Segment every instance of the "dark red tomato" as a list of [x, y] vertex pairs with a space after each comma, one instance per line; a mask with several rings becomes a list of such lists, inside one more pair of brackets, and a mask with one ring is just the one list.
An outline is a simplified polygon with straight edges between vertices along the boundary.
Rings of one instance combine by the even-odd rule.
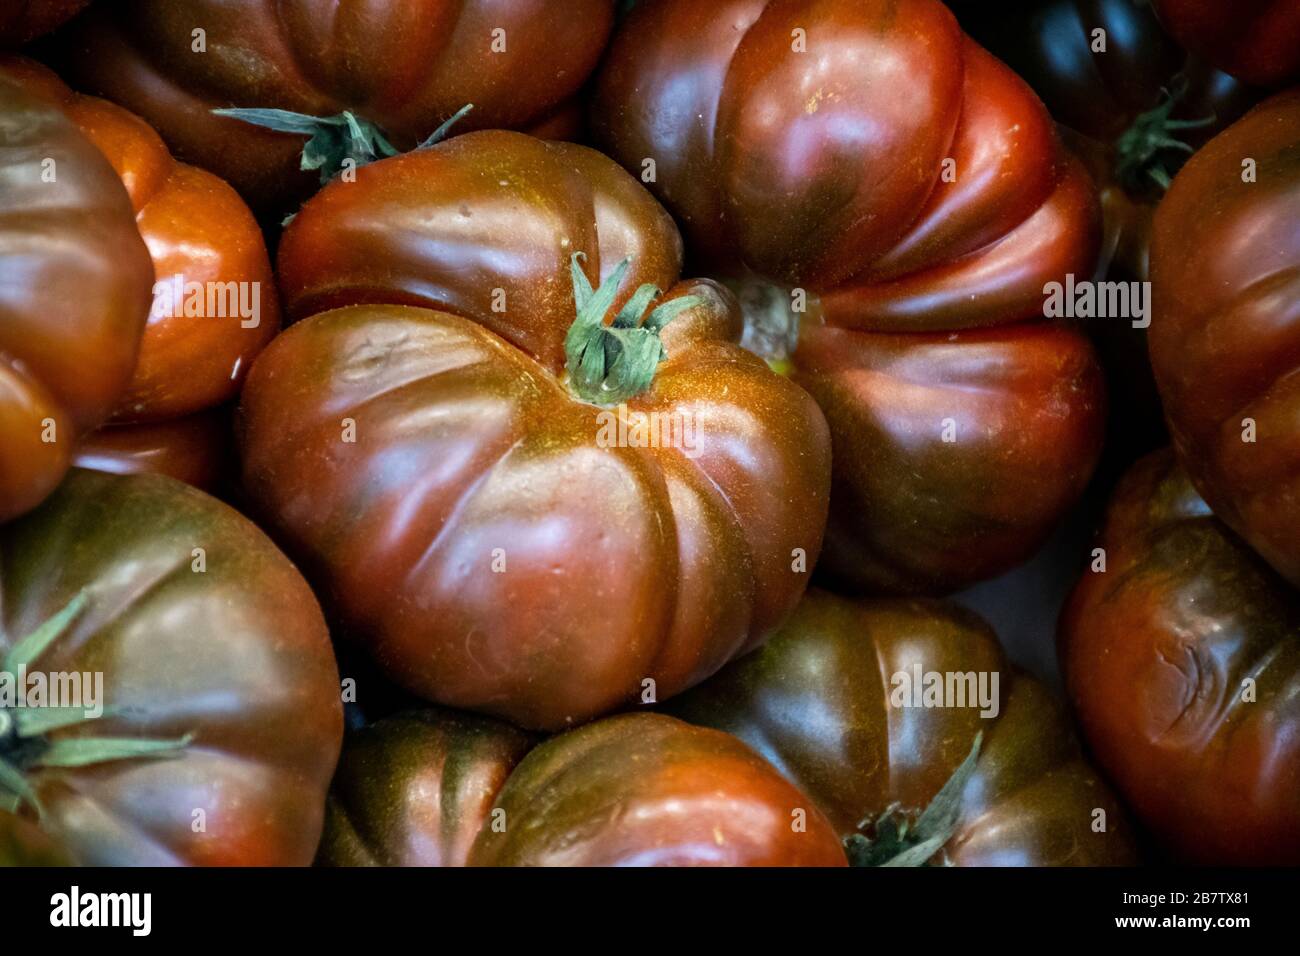
[[1052, 115], [1072, 132], [1066, 143], [1087, 163], [1100, 189], [1106, 231], [1101, 263], [1114, 266], [1127, 279], [1146, 279], [1151, 222], [1155, 204], [1188, 153], [1239, 118], [1259, 97], [1257, 92], [1183, 51], [1163, 29], [1150, 6], [1130, 0], [1009, 0], [995, 4], [970, 4], [963, 8], [962, 22], [973, 36], [1025, 78], [1042, 98]]
[[[81, 865], [231, 864], [305, 865], [312, 860], [320, 836], [326, 790], [340, 750], [342, 718], [338, 677], [327, 629], [310, 589], [287, 559], [251, 523], [223, 504], [172, 479], [151, 475], [122, 477], [77, 470], [38, 510], [0, 529], [0, 670], [48, 675], [102, 676], [101, 717], [68, 722], [53, 710], [0, 704], [0, 806], [32, 818]], [[48, 622], [57, 621], [46, 641], [24, 640]], [[83, 695], [79, 710], [95, 703]]]
[[[579, 131], [574, 96], [597, 63], [613, 22], [613, 0], [329, 0], [121, 0], [97, 5], [74, 29], [65, 46], [67, 70], [75, 82], [140, 114], [158, 130], [181, 158], [207, 168], [233, 184], [258, 209], [283, 209], [315, 190], [318, 176], [299, 170], [304, 137], [258, 129], [210, 111], [226, 107], [275, 108], [323, 117], [348, 111], [378, 127], [398, 148], [411, 148], [467, 103], [475, 107], [456, 127], [457, 131], [497, 127], [523, 128], [559, 138]], [[201, 28], [206, 49], [197, 52], [194, 31]]]
[[73, 93], [50, 70], [26, 58], [0, 55], [0, 74], [55, 103], [109, 159], [130, 194], [139, 231], [152, 255], [155, 296], [131, 384], [118, 403], [113, 419], [120, 422], [156, 421], [187, 415], [235, 398], [254, 357], [280, 328], [278, 298], [262, 233], [250, 211], [232, 188], [204, 170], [175, 162], [156, 133], [140, 119], [107, 101]]
[[[428, 700], [502, 716], [529, 728], [558, 729], [646, 697], [664, 700], [763, 640], [798, 602], [821, 545], [829, 488], [829, 442], [823, 417], [809, 396], [737, 344], [741, 319], [731, 294], [708, 280], [680, 281], [681, 241], [669, 215], [619, 166], [592, 149], [503, 131], [482, 131], [359, 169], [355, 183], [336, 181], [305, 205], [284, 234], [278, 264], [287, 311], [295, 319], [330, 308], [288, 329], [258, 358], [241, 399], [244, 488], [395, 681]], [[623, 359], [593, 388], [582, 364], [612, 353], [587, 350], [575, 371], [574, 336], [581, 332], [648, 344], [653, 351], [635, 388], [610, 390]], [[583, 307], [594, 328], [575, 323], [574, 269], [611, 298]], [[689, 305], [652, 339], [650, 318]], [[626, 305], [633, 314], [624, 329], [600, 325]], [[637, 328], [652, 299], [660, 303]]]
[[42, 36], [70, 19], [88, 4], [90, 0], [6, 0], [4, 8], [0, 10], [0, 47], [15, 47]]
[[1241, 865], [1300, 864], [1300, 597], [1212, 514], [1167, 449], [1141, 460], [1116, 490], [1098, 543], [1105, 551], [1105, 571], [1085, 573], [1063, 611], [1059, 645], [1069, 693], [1091, 749], [1141, 819], [1180, 856], [1195, 862]]
[[[900, 822], [916, 828], [919, 816], [958, 773], [952, 821], [937, 843], [914, 860], [969, 865], [1124, 865], [1136, 862], [1130, 826], [1114, 795], [1082, 757], [1064, 708], [1041, 683], [1008, 664], [991, 629], [975, 614], [957, 606], [924, 599], [854, 602], [814, 589], [777, 635], [758, 651], [728, 666], [713, 679], [670, 703], [669, 711], [687, 720], [730, 732], [749, 744], [814, 800], [852, 847], [864, 823], [874, 853], [887, 853]], [[965, 678], [964, 699], [924, 696], [930, 676]], [[974, 765], [959, 769], [969, 758], [979, 733], [983, 737]], [[907, 835], [892, 850], [911, 848]]]
[[156, 423], [105, 426], [87, 435], [76, 448], [73, 464], [77, 467], [118, 474], [154, 473], [170, 476], [212, 494], [224, 494], [236, 476], [235, 453], [230, 409], [225, 406], [182, 418]]
[[[938, 0], [729, 0], [714, 4], [661, 0], [637, 5], [620, 27], [599, 80], [590, 122], [606, 150], [645, 179], [683, 225], [694, 258], [714, 270], [806, 291], [811, 297], [793, 357], [794, 377], [817, 397], [831, 424], [836, 468], [831, 525], [844, 529], [823, 560], [834, 576], [861, 589], [944, 591], [999, 573], [1033, 552], [1086, 483], [1100, 448], [1103, 395], [1095, 359], [1085, 339], [1043, 323], [1009, 325], [1042, 315], [1045, 283], [1091, 272], [1099, 239], [1097, 201], [1086, 171], [1062, 150], [1045, 109], [1025, 83], [969, 39]], [[1044, 414], [1010, 424], [1006, 411], [1037, 406]], [[1051, 448], [1051, 468], [1038, 467]]]
[[529, 752], [533, 740], [510, 726], [488, 719], [431, 709], [389, 718], [359, 732], [347, 743], [333, 787], [319, 862], [329, 865], [494, 866], [843, 866], [846, 858], [833, 828], [804, 795], [736, 738], [656, 714], [628, 714], [604, 719], [547, 741]]
[[1218, 515], [1294, 584], [1300, 585], [1300, 228], [1300, 89], [1270, 98], [1198, 152], [1180, 173], [1157, 213], [1152, 250], [1153, 321], [1150, 331], [1151, 357], [1175, 444], [1198, 489]]
[[149, 253], [137, 230], [126, 191], [103, 155], [57, 108], [0, 76], [0, 268], [0, 522], [31, 509], [55, 488], [68, 468], [78, 437], [105, 421], [129, 383], [149, 309], [153, 273]]
[[1244, 81], [1267, 86], [1282, 86], [1300, 79], [1300, 6], [1292, 0], [1174, 0], [1155, 0], [1155, 7], [1172, 34], [1189, 49], [1195, 51], [1220, 68]]

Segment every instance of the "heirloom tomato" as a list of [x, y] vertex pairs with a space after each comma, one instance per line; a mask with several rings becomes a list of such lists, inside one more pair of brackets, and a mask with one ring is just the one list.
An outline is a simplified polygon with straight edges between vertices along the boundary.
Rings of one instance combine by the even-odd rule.
[[[495, 127], [525, 128], [548, 137], [568, 137], [579, 131], [575, 95], [599, 59], [613, 22], [613, 0], [345, 0], [324, 4], [311, 0], [120, 0], [97, 5], [73, 27], [64, 47], [67, 71], [78, 85], [124, 105], [150, 122], [182, 159], [208, 168], [235, 186], [256, 208], [282, 211], [311, 193], [320, 177], [303, 165], [304, 134], [329, 155], [332, 166], [343, 153], [364, 160], [373, 146], [409, 149], [468, 103], [474, 106], [456, 130]], [[228, 107], [277, 109], [329, 120], [293, 134], [252, 127], [211, 110]]]
[[1151, 358], [1176, 448], [1195, 485], [1219, 517], [1245, 539], [1293, 584], [1300, 585], [1300, 89], [1267, 100], [1200, 150], [1179, 173], [1156, 215], [1152, 251], [1153, 316], [1150, 331]]
[[319, 862], [329, 865], [549, 866], [843, 866], [846, 858], [833, 828], [811, 801], [735, 737], [657, 714], [628, 714], [602, 719], [535, 746], [528, 735], [492, 719], [430, 709], [387, 718], [356, 733], [348, 740], [331, 793]]
[[1060, 651], [1069, 694], [1090, 748], [1135, 812], [1179, 857], [1195, 862], [1241, 865], [1300, 864], [1300, 597], [1214, 516], [1167, 449], [1140, 460], [1116, 490], [1099, 541], [1101, 559], [1080, 581], [1061, 615]]
[[[729, 732], [749, 744], [812, 798], [848, 842], [851, 860], [873, 863], [941, 861], [957, 865], [1121, 865], [1136, 862], [1131, 828], [1116, 798], [1081, 754], [1064, 708], [1041, 683], [1008, 664], [990, 627], [971, 611], [931, 599], [880, 599], [858, 602], [813, 590], [769, 643], [668, 705], [671, 712], [687, 720]], [[930, 696], [935, 676], [952, 697]]]
[[108, 158], [129, 192], [140, 234], [152, 255], [155, 294], [134, 374], [112, 417], [119, 422], [156, 421], [190, 414], [236, 397], [253, 357], [279, 330], [279, 307], [269, 259], [259, 226], [237, 193], [211, 173], [175, 161], [155, 132], [139, 118], [105, 100], [73, 93], [49, 70], [28, 58], [0, 56], [0, 77], [6, 77], [57, 105]]
[[809, 396], [737, 344], [741, 319], [731, 294], [708, 280], [679, 281], [682, 243], [669, 215], [624, 170], [594, 150], [505, 131], [481, 131], [358, 169], [355, 182], [334, 181], [303, 207], [283, 236], [278, 269], [287, 313], [297, 320], [256, 362], [242, 397], [239, 428], [245, 489], [349, 626], [397, 683], [431, 701], [505, 717], [530, 729], [557, 729], [635, 700], [662, 699], [696, 682], [762, 640], [797, 603], [820, 548], [829, 491], [829, 441], [823, 417]]
[[[36, 510], [0, 529], [0, 669], [22, 682], [0, 697], [0, 808], [32, 819], [78, 863], [90, 865], [308, 864], [318, 845], [328, 784], [337, 760], [343, 728], [339, 684], [328, 632], [313, 594], [292, 565], [259, 530], [229, 507], [172, 479], [155, 475], [118, 476], [77, 470]], [[80, 687], [79, 700], [49, 699], [57, 678], [65, 693]], [[37, 707], [37, 677], [51, 689]]]
[[999, 573], [1032, 554], [1087, 482], [1101, 445], [1104, 391], [1095, 355], [1085, 337], [1041, 321], [1046, 283], [1091, 274], [1099, 239], [1097, 196], [1085, 169], [1063, 151], [1046, 110], [1023, 81], [963, 34], [950, 12], [936, 0], [728, 0], [710, 4], [664, 0], [637, 4], [619, 29], [600, 75], [590, 120], [601, 145], [642, 177], [681, 222], [695, 263], [741, 282], [775, 284], [775, 358], [796, 338], [792, 376], [812, 393], [828, 417], [834, 444], [834, 491], [823, 566], [837, 579], [860, 589], [942, 592]]
[[961, 20], [971, 34], [1031, 84], [1057, 121], [1069, 130], [1065, 142], [1087, 163], [1100, 189], [1105, 231], [1100, 262], [1131, 279], [1146, 279], [1152, 214], [1173, 175], [1189, 153], [1242, 115], [1259, 96], [1254, 90], [1183, 51], [1165, 31], [1149, 6], [1129, 0], [1012, 0], [1003, 3], [970, 5]]
[[130, 381], [149, 309], [153, 274], [148, 251], [137, 230], [126, 190], [101, 152], [52, 104], [0, 75], [0, 522], [34, 507], [57, 486], [69, 466], [76, 440], [107, 418]]
[[1269, 86], [1281, 86], [1300, 80], [1300, 5], [1291, 0], [1155, 0], [1155, 8], [1172, 34], [1189, 49], [1196, 51], [1221, 69], [1247, 82]]
[[89, 0], [6, 0], [4, 8], [0, 10], [0, 48], [18, 46], [45, 34], [69, 20], [88, 4]]

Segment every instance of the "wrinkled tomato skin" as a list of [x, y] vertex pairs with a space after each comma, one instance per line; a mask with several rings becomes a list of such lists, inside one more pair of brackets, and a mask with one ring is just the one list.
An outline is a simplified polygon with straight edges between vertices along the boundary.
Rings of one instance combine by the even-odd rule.
[[[1150, 332], [1151, 358], [1176, 449], [1196, 486], [1220, 518], [1244, 538], [1289, 581], [1300, 586], [1300, 229], [1300, 90], [1270, 98], [1200, 150], [1181, 171], [1157, 212], [1152, 250], [1153, 317]], [[1243, 181], [1250, 160], [1257, 181]]]
[[[960, 822], [941, 854], [951, 864], [1039, 866], [1129, 865], [1136, 862], [1132, 830], [1116, 798], [1082, 756], [1064, 708], [1041, 683], [1008, 664], [990, 627], [969, 610], [931, 599], [881, 599], [855, 602], [813, 589], [780, 632], [763, 647], [667, 705], [670, 712], [689, 721], [729, 732], [749, 744], [814, 800], [843, 837], [856, 832], [864, 818], [877, 818], [893, 804], [912, 816], [925, 808], [970, 752], [977, 733], [985, 734], [975, 771], [962, 793]], [[998, 714], [982, 718], [980, 706], [896, 707], [892, 676], [918, 666], [922, 672], [998, 674]], [[1096, 809], [1105, 810], [1105, 832], [1094, 831]]]
[[1192, 862], [1231, 865], [1296, 865], [1300, 859], [1300, 604], [1295, 592], [1214, 516], [1166, 448], [1138, 462], [1115, 492], [1097, 545], [1105, 550], [1105, 572], [1086, 571], [1062, 612], [1059, 651], [1069, 694], [1089, 747], [1136, 813], [1178, 856]]
[[[615, 163], [593, 150], [504, 131], [482, 131], [360, 169], [355, 183], [335, 182], [302, 208], [282, 237], [278, 272], [291, 325], [257, 360], [241, 399], [239, 429], [244, 485], [256, 509], [296, 554], [349, 628], [397, 683], [429, 701], [503, 717], [529, 729], [560, 730], [640, 698], [651, 679], [658, 700], [679, 692], [762, 640], [798, 602], [820, 549], [830, 485], [830, 444], [823, 416], [808, 395], [737, 344], [741, 318], [731, 293], [708, 280], [679, 281], [682, 247], [672, 219]], [[667, 354], [647, 391], [628, 400], [626, 410], [693, 422], [695, 447], [629, 447], [601, 431], [612, 410], [577, 400], [566, 385], [564, 339], [575, 313], [570, 258], [581, 251], [589, 280], [597, 284], [626, 256], [634, 258], [613, 306], [614, 310], [642, 283], [701, 300], [669, 323], [662, 334]]]
[[56, 487], [68, 469], [76, 439], [106, 420], [130, 381], [151, 300], [152, 272], [149, 253], [136, 228], [127, 193], [106, 159], [69, 119], [39, 97], [0, 76], [0, 175], [5, 187], [0, 193], [0, 522], [33, 508]]
[[[1088, 370], [1050, 390], [1058, 402], [1026, 445], [1055, 444], [1073, 457], [1044, 475], [1030, 475], [1011, 463], [1025, 457], [1020, 438], [994, 418], [962, 422], [951, 457], [961, 462], [952, 485], [990, 456], [1008, 466], [979, 476], [995, 502], [1025, 497], [1054, 504], [1018, 521], [1018, 531], [1003, 535], [995, 513], [963, 514], [970, 498], [933, 495], [948, 478], [931, 473], [925, 450], [945, 431], [945, 420], [920, 416], [913, 401], [960, 404], [970, 396], [946, 388], [945, 376], [1002, 392], [981, 406], [995, 412], [1041, 400], [1045, 391], [1016, 393], [1016, 382], [1039, 384], [1058, 360], [1036, 367], [1051, 345], [1063, 345], [1071, 372], [1096, 361], [1085, 342], [1040, 323], [1013, 327], [1043, 315], [1045, 283], [1091, 275], [1101, 234], [1096, 193], [1083, 166], [1063, 151], [1046, 110], [1023, 81], [964, 35], [947, 8], [932, 0], [804, 3], [663, 1], [637, 5], [619, 28], [598, 79], [590, 120], [598, 144], [647, 183], [682, 224], [693, 262], [720, 275], [808, 292], [809, 300], [792, 359], [795, 379], [839, 402], [856, 395], [857, 407], [826, 405], [839, 464], [831, 520], [857, 539], [827, 553], [823, 565], [835, 578], [871, 591], [946, 591], [1005, 570], [1040, 543], [1082, 486], [1099, 453], [1097, 374]], [[938, 380], [876, 387], [874, 362], [884, 354], [900, 368], [938, 366]], [[936, 347], [946, 336], [981, 329], [968, 371], [954, 346], [950, 362], [936, 359]], [[946, 538], [947, 553], [924, 564], [897, 544], [911, 533], [928, 542]], [[846, 428], [861, 421], [885, 423], [879, 449]], [[883, 458], [898, 462], [889, 482], [879, 481], [865, 462]], [[997, 432], [1003, 438], [961, 451], [963, 440]], [[873, 555], [867, 564], [850, 557], [861, 551]], [[794, 50], [802, 32], [807, 51]]]
[[[613, 21], [613, 0], [525, 0], [503, 4], [494, 0], [350, 0], [325, 7], [313, 0], [125, 0], [96, 6], [69, 32], [63, 50], [64, 69], [76, 85], [128, 107], [155, 127], [180, 158], [210, 170], [234, 186], [259, 211], [285, 211], [318, 188], [318, 174], [299, 169], [304, 138], [253, 127], [209, 112], [224, 107], [277, 108], [324, 117], [348, 110], [382, 128], [399, 149], [410, 149], [467, 103], [475, 108], [455, 126], [457, 132], [486, 128], [520, 128], [548, 136], [574, 137], [578, 115], [571, 102], [601, 55]], [[205, 28], [207, 51], [193, 52], [195, 24]]]
[[53, 30], [76, 15], [79, 11], [88, 5], [89, 0], [6, 0], [4, 9], [0, 11], [0, 49], [20, 46]]
[[149, 473], [166, 475], [218, 496], [228, 493], [237, 475], [233, 430], [230, 408], [222, 407], [182, 418], [156, 423], [104, 426], [87, 435], [77, 446], [73, 463], [76, 467], [115, 474], [136, 474]]
[[[102, 99], [75, 94], [51, 71], [27, 58], [0, 55], [0, 73], [58, 106], [107, 157], [129, 192], [139, 230], [153, 260], [155, 296], [131, 384], [119, 400], [112, 419], [118, 423], [154, 422], [188, 415], [235, 398], [254, 357], [280, 328], [278, 297], [264, 238], [251, 212], [232, 188], [208, 172], [175, 161], [155, 132], [137, 117]], [[250, 318], [214, 299], [215, 311], [209, 310], [207, 289], [243, 287], [243, 303], [258, 306]], [[178, 274], [186, 286], [196, 283], [205, 290], [201, 314], [187, 314], [185, 293], [178, 299], [172, 292]]]
[[837, 836], [823, 815], [775, 770], [734, 737], [657, 714], [627, 714], [603, 719], [541, 743], [506, 723], [435, 708], [396, 714], [350, 735], [332, 789], [318, 865], [341, 866], [844, 866], [846, 861]]
[[1195, 51], [1224, 71], [1247, 82], [1262, 86], [1281, 87], [1300, 79], [1300, 7], [1291, 0], [1233, 0], [1232, 4], [1212, 0], [1155, 0], [1155, 8], [1169, 30], [1187, 49]]
[[[168, 758], [124, 760], [81, 767], [31, 769], [27, 778], [44, 808], [40, 826], [81, 865], [307, 865], [319, 842], [326, 792], [341, 746], [342, 720], [338, 675], [325, 623], [311, 591], [291, 563], [247, 520], [220, 502], [169, 478], [153, 475], [115, 476], [75, 469], [56, 493], [34, 512], [0, 529], [0, 584], [6, 597], [0, 617], [0, 656], [84, 591], [88, 604], [72, 625], [30, 668], [56, 672], [103, 672], [103, 718], [48, 734], [176, 740], [192, 733], [192, 743]], [[195, 568], [196, 549], [202, 549], [203, 571]]]

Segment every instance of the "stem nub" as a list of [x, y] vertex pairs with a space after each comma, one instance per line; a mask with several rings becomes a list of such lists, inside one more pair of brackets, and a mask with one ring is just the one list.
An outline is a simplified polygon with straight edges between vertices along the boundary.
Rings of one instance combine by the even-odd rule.
[[701, 303], [699, 296], [683, 296], [661, 303], [642, 317], [661, 290], [651, 284], [641, 285], [607, 326], [604, 319], [615, 299], [620, 285], [632, 261], [630, 257], [623, 260], [597, 289], [593, 289], [580, 263], [586, 256], [575, 252], [570, 261], [577, 316], [566, 334], [565, 349], [570, 388], [581, 400], [600, 405], [616, 405], [644, 392], [651, 385], [658, 363], [668, 356], [660, 337], [663, 328], [679, 314]]
[[963, 792], [976, 767], [983, 736], [982, 730], [976, 735], [971, 751], [913, 824], [908, 815], [897, 805], [890, 806], [874, 821], [867, 819], [859, 824], [860, 829], [872, 829], [872, 837], [856, 832], [845, 839], [845, 849], [851, 865], [857, 867], [873, 867], [924, 866], [945, 846], [955, 833], [960, 817], [960, 803]]

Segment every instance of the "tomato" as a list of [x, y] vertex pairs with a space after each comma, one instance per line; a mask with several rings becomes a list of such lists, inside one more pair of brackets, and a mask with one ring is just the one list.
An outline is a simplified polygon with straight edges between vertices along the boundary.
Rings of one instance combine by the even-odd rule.
[[53, 73], [29, 59], [0, 56], [0, 73], [57, 104], [112, 163], [130, 195], [140, 233], [152, 254], [156, 293], [134, 375], [113, 416], [119, 422], [157, 421], [187, 415], [235, 398], [253, 358], [280, 328], [279, 305], [268, 254], [259, 226], [235, 190], [208, 172], [175, 162], [156, 133], [140, 119], [104, 100], [72, 93]]
[[[14, 675], [25, 660], [28, 675], [102, 675], [101, 717], [82, 720], [91, 698], [82, 696], [76, 722], [59, 721], [57, 710], [0, 702], [0, 808], [31, 816], [82, 865], [232, 864], [309, 864], [321, 833], [325, 795], [341, 744], [342, 720], [338, 676], [324, 620], [309, 588], [294, 568], [261, 532], [230, 508], [172, 479], [151, 475], [123, 477], [76, 470], [40, 508], [0, 529], [0, 668]], [[36, 648], [25, 639], [49, 622], [55, 625]]]
[[[619, 29], [599, 78], [590, 122], [604, 149], [643, 178], [682, 223], [692, 255], [701, 267], [779, 286], [777, 328], [799, 321], [792, 375], [818, 398], [831, 426], [835, 455], [831, 532], [823, 565], [853, 588], [898, 591], [946, 591], [1001, 572], [1033, 553], [1085, 485], [1100, 448], [1104, 398], [1096, 359], [1083, 336], [1041, 323], [1010, 325], [1043, 314], [1046, 282], [1090, 274], [1098, 243], [1098, 208], [1087, 172], [1061, 149], [1047, 113], [1024, 82], [962, 34], [950, 12], [935, 0], [901, 0], [695, 3], [665, 0], [636, 6]], [[1039, 409], [1027, 421], [1010, 417], [1023, 409]]]
[[106, 419], [130, 381], [149, 307], [152, 272], [148, 252], [136, 228], [126, 192], [103, 155], [59, 111], [0, 76], [0, 292], [0, 522], [33, 508], [57, 485], [68, 468], [76, 439]]
[[[861, 846], [869, 836], [873, 856], [911, 847], [905, 831], [902, 846], [889, 844], [903, 822], [916, 828], [918, 816], [957, 773], [951, 823], [912, 861], [940, 860], [957, 865], [1121, 865], [1136, 862], [1130, 826], [1113, 794], [1082, 757], [1064, 709], [1041, 683], [1011, 666], [1003, 656], [995, 634], [974, 612], [932, 599], [881, 599], [855, 602], [814, 589], [777, 635], [758, 651], [728, 666], [718, 676], [671, 702], [668, 710], [684, 719], [732, 733], [750, 745], [813, 799], [840, 833]], [[965, 700], [916, 697], [931, 674], [966, 676]], [[982, 741], [971, 767], [977, 733]]]
[[1181, 171], [1157, 213], [1152, 249], [1153, 322], [1150, 331], [1151, 357], [1176, 447], [1196, 486], [1216, 513], [1294, 584], [1300, 585], [1300, 233], [1300, 90], [1270, 98], [1199, 151]]
[[169, 476], [213, 494], [224, 494], [234, 479], [235, 452], [230, 411], [226, 406], [182, 418], [156, 423], [105, 426], [89, 434], [77, 446], [73, 462], [76, 467], [118, 474], [156, 473]]
[[21, 45], [47, 33], [73, 17], [88, 4], [90, 0], [6, 0], [5, 8], [0, 11], [0, 47], [9, 47]]
[[1300, 857], [1300, 597], [1213, 515], [1168, 450], [1162, 450], [1137, 463], [1114, 494], [1098, 544], [1104, 550], [1105, 570], [1086, 572], [1062, 612], [1060, 648], [1069, 694], [1091, 749], [1141, 819], [1183, 859], [1228, 865], [1297, 864]]
[[476, 866], [843, 866], [846, 858], [833, 829], [816, 808], [777, 772], [734, 737], [657, 714], [628, 714], [603, 719], [549, 740], [530, 751], [533, 741], [519, 730], [490, 719], [430, 709], [392, 717], [359, 731], [348, 741], [332, 791], [319, 862], [329, 865]]
[[401, 149], [409, 149], [467, 103], [475, 107], [456, 130], [497, 127], [532, 129], [542, 136], [571, 136], [578, 131], [575, 95], [595, 66], [612, 26], [613, 0], [399, 0], [333, 3], [326, 9], [312, 0], [124, 0], [99, 5], [78, 23], [65, 45], [66, 70], [76, 83], [140, 114], [158, 130], [180, 157], [219, 174], [260, 209], [282, 210], [314, 191], [318, 176], [300, 170], [304, 137], [258, 129], [210, 111], [220, 107], [275, 108], [319, 116], [349, 112], [375, 126]]
[[1269, 86], [1281, 86], [1300, 80], [1300, 7], [1291, 0], [1234, 0], [1231, 4], [1213, 0], [1155, 0], [1155, 8], [1173, 35], [1188, 48], [1201, 54], [1221, 69], [1247, 82]]
[[1014, 0], [1010, 3], [972, 5], [961, 21], [974, 36], [1024, 77], [1044, 100], [1052, 115], [1072, 132], [1066, 143], [1086, 161], [1099, 186], [1106, 230], [1101, 262], [1112, 265], [1127, 279], [1146, 279], [1152, 214], [1157, 201], [1188, 153], [1239, 118], [1258, 97], [1255, 91], [1183, 51], [1165, 32], [1150, 7], [1127, 0]]
[[[482, 131], [359, 169], [354, 183], [336, 181], [305, 205], [284, 234], [278, 263], [286, 310], [299, 322], [277, 338], [254, 364], [239, 409], [244, 485], [258, 511], [294, 550], [344, 620], [396, 682], [428, 700], [505, 717], [528, 729], [558, 729], [648, 695], [663, 700], [762, 640], [797, 603], [819, 550], [829, 494], [829, 442], [823, 417], [809, 397], [737, 344], [740, 316], [727, 290], [706, 280], [679, 282], [681, 241], [669, 215], [617, 165], [592, 149], [503, 131]], [[624, 352], [603, 382], [591, 382], [584, 363], [613, 353], [579, 347], [591, 334], [613, 350], [619, 337], [649, 353]], [[614, 331], [598, 323], [627, 306], [634, 326], [651, 303], [642, 284], [666, 289], [643, 328]], [[598, 280], [602, 287], [575, 323], [575, 270], [581, 287]], [[658, 336], [649, 329], [684, 305]]]

